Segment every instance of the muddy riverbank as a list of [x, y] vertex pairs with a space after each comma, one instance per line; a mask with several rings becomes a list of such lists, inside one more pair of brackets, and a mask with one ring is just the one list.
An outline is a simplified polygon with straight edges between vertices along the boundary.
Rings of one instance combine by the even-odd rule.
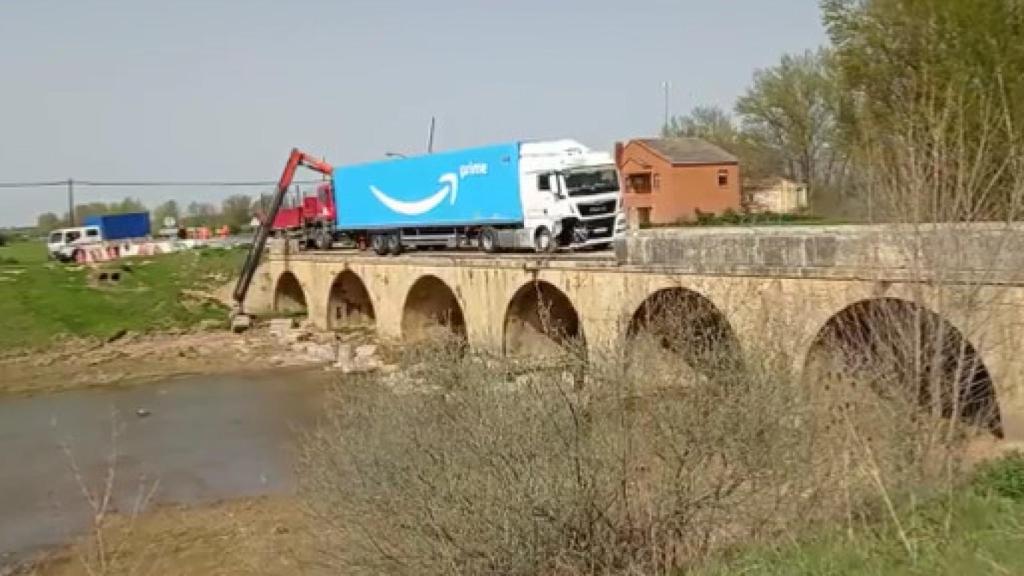
[[190, 375], [257, 374], [286, 367], [329, 366], [333, 360], [334, 347], [344, 342], [360, 345], [374, 340], [369, 333], [356, 331], [347, 334], [323, 333], [300, 327], [288, 334], [274, 333], [265, 323], [242, 334], [235, 334], [223, 329], [176, 330], [146, 334], [127, 332], [107, 340], [79, 338], [56, 338], [50, 346], [28, 350], [16, 350], [0, 355], [0, 398], [9, 395], [23, 396], [77, 389], [123, 387], [154, 382], [169, 378]]

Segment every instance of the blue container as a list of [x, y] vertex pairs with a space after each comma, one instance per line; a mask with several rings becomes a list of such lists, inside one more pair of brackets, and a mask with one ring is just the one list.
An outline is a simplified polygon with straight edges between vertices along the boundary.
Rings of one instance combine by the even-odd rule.
[[519, 182], [519, 144], [513, 143], [337, 168], [333, 174], [338, 228], [342, 230], [378, 229], [520, 223], [523, 219]]
[[134, 213], [112, 214], [86, 217], [83, 222], [85, 226], [95, 226], [99, 227], [104, 240], [118, 240], [132, 238], [140, 238], [150, 235], [150, 221], [148, 212]]

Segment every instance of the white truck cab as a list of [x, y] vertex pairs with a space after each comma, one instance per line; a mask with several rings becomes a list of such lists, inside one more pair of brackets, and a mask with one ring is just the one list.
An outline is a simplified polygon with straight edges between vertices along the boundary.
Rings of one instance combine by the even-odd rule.
[[525, 142], [520, 147], [520, 192], [524, 215], [523, 229], [516, 231], [515, 245], [533, 248], [540, 252], [549, 251], [559, 247], [578, 248], [591, 247], [598, 248], [607, 246], [616, 238], [625, 233], [626, 221], [622, 208], [619, 174], [611, 154], [591, 150], [575, 140], [556, 140], [540, 142]]
[[47, 251], [50, 258], [64, 261], [73, 259], [75, 249], [86, 245], [99, 243], [103, 240], [101, 231], [98, 226], [82, 226], [53, 230], [49, 235], [47, 241]]

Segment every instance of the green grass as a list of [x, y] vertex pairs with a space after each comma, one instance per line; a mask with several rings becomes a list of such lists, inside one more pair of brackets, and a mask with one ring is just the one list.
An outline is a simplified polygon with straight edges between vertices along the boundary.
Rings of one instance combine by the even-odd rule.
[[910, 550], [891, 521], [874, 526], [859, 526], [852, 531], [838, 530], [785, 546], [740, 551], [737, 555], [687, 573], [703, 576], [748, 575], [752, 576], [885, 575], [912, 576], [994, 574], [1024, 574], [1024, 456], [1016, 454], [982, 467], [969, 485], [957, 489], [951, 499], [939, 498], [902, 515], [901, 522]]
[[148, 331], [193, 325], [205, 319], [225, 319], [225, 310], [217, 305], [182, 298], [182, 290], [211, 288], [223, 283], [237, 272], [245, 256], [243, 250], [197, 250], [150, 257], [128, 259], [102, 265], [103, 269], [121, 272], [121, 282], [99, 285], [88, 268], [47, 261], [43, 243], [18, 242], [0, 248], [0, 350], [47, 345], [58, 334], [106, 338], [122, 330]]

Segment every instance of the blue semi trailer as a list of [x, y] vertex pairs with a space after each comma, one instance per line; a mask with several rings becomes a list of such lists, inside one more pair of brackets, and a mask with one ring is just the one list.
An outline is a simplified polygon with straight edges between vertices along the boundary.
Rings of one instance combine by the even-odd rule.
[[336, 215], [334, 237], [344, 236], [381, 254], [396, 254], [409, 247], [477, 247], [490, 253], [503, 249], [529, 249], [544, 253], [560, 248], [603, 247], [625, 231], [625, 219], [622, 213], [619, 176], [610, 154], [595, 152], [572, 140], [540, 142], [520, 142], [335, 168], [332, 175]]
[[148, 212], [138, 212], [136, 213], [127, 213], [87, 216], [83, 221], [83, 226], [94, 226], [99, 228], [102, 240], [108, 241], [147, 237], [150, 233], [150, 218]]

